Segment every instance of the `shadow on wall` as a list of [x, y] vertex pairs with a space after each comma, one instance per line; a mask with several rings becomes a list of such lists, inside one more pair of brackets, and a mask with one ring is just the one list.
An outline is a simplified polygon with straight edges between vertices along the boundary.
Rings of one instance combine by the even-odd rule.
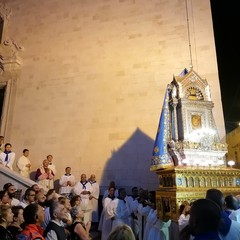
[[145, 188], [149, 190], [156, 190], [158, 186], [158, 178], [156, 173], [150, 171], [150, 164], [154, 142], [153, 140], [138, 128], [131, 136], [119, 149], [113, 150], [111, 158], [107, 161], [100, 184], [102, 193], [107, 189], [110, 181], [115, 181], [116, 187], [125, 187], [129, 195], [131, 192], [131, 188], [134, 186]]

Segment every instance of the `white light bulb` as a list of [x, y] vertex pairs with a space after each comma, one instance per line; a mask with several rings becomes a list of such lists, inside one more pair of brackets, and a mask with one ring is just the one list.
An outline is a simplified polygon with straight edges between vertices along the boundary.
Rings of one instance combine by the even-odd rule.
[[228, 165], [232, 167], [234, 164], [235, 166], [235, 161], [231, 160], [229, 162], [228, 160]]

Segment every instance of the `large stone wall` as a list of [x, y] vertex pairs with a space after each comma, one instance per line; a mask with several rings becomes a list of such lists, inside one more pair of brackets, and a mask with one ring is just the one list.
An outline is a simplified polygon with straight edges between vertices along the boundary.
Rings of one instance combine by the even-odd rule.
[[[107, 186], [110, 180], [114, 180], [118, 186], [130, 187], [134, 185], [155, 189], [158, 185], [157, 175], [149, 171], [151, 156], [166, 86], [172, 79], [172, 75], [177, 75], [191, 63], [190, 58], [186, 8], [186, 2], [182, 0], [165, 1], [161, 0], [54, 0], [7, 0], [6, 5], [12, 12], [6, 34], [25, 48], [20, 55], [22, 59], [21, 74], [15, 83], [16, 95], [11, 123], [6, 130], [6, 141], [10, 141], [18, 158], [24, 148], [29, 148], [33, 169], [37, 168], [48, 154], [52, 154], [58, 171], [57, 177], [63, 174], [66, 166], [71, 166], [73, 174], [79, 179], [81, 173], [95, 173], [101, 186]], [[225, 134], [213, 31], [209, 0], [193, 0], [188, 2], [189, 27], [193, 65], [195, 71], [202, 77], [207, 79], [211, 87], [212, 99], [215, 104], [214, 115], [221, 137]]]

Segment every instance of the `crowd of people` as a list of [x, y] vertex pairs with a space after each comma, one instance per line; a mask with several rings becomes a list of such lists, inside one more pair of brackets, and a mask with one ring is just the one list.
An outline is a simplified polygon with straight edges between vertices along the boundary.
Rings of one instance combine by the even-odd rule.
[[[0, 240], [29, 240], [34, 239], [39, 240], [91, 240], [90, 230], [92, 223], [96, 223], [102, 240], [170, 240], [172, 220], [165, 222], [158, 218], [156, 203], [155, 192], [136, 187], [132, 187], [132, 191], [129, 196], [124, 188], [117, 188], [114, 181], [110, 181], [108, 189], [104, 192], [101, 200], [99, 199], [99, 185], [96, 181], [96, 175], [92, 173], [88, 179], [85, 173], [81, 174], [81, 180], [76, 182], [70, 167], [66, 167], [65, 172], [59, 180], [60, 188], [58, 194], [54, 188], [53, 181], [56, 171], [52, 155], [48, 155], [36, 172], [35, 179], [37, 183], [26, 189], [21, 199], [16, 195], [17, 191], [13, 183], [5, 183], [0, 194]], [[205, 198], [196, 200], [190, 203], [186, 201], [179, 207], [179, 217], [177, 225], [177, 239], [182, 240], [226, 240], [231, 239], [240, 240], [240, 196], [229, 195], [225, 197], [219, 189], [207, 189]], [[0, 136], [0, 163], [12, 170], [15, 154], [11, 150], [11, 143], [3, 144], [3, 137]], [[29, 177], [29, 172], [32, 164], [28, 158], [29, 150], [24, 148], [23, 156], [18, 159], [17, 164], [20, 174], [25, 177]], [[100, 216], [98, 209], [100, 201], [102, 205], [102, 210]]]
[[228, 195], [224, 197], [224, 194], [218, 189], [213, 188], [206, 191], [205, 199], [199, 199], [190, 204], [188, 202], [184, 202], [180, 207], [180, 214], [178, 222], [180, 234], [180, 239], [191, 239], [200, 240], [204, 239], [223, 240], [233, 239], [238, 240], [240, 239], [240, 195], [232, 196], [234, 195]]
[[[29, 189], [28, 187], [20, 200], [15, 196], [16, 188], [12, 183], [8, 183], [4, 184], [3, 189], [0, 193], [0, 233], [1, 239], [6, 240], [38, 239], [55, 240], [69, 239], [70, 240], [87, 240], [91, 239], [90, 230], [94, 215], [92, 200], [96, 200], [98, 196], [94, 195], [94, 188], [91, 183], [95, 183], [95, 175], [92, 174], [87, 181], [86, 174], [82, 174], [80, 182], [74, 185], [70, 193], [63, 191], [63, 194], [56, 193], [55, 189], [49, 189], [47, 192], [37, 184], [32, 185]], [[109, 234], [114, 234], [115, 228], [126, 225], [122, 232], [131, 232], [134, 237], [133, 232], [127, 219], [127, 212], [123, 215], [119, 214], [126, 206], [125, 203], [126, 191], [121, 188], [116, 190], [112, 181], [109, 193], [103, 198], [103, 202], [106, 204], [109, 197], [113, 192], [118, 192], [118, 197], [114, 197], [115, 201], [114, 207], [112, 210], [114, 213], [114, 219], [110, 219], [115, 223], [109, 228], [106, 227], [108, 219], [106, 219], [105, 211], [102, 211], [101, 222], [101, 227], [103, 227], [103, 238], [108, 235], [106, 239], [112, 239]], [[120, 211], [118, 204], [117, 200], [123, 204]], [[134, 189], [136, 193], [137, 188]], [[129, 199], [135, 196], [129, 197]], [[123, 211], [129, 211], [126, 209]]]
[[[53, 157], [50, 153], [43, 161], [41, 166], [36, 170], [35, 179], [41, 185], [46, 188], [51, 189], [54, 187], [54, 177], [56, 174], [56, 168], [52, 161]], [[13, 170], [13, 166], [15, 161], [16, 155], [14, 151], [12, 151], [12, 147], [11, 143], [8, 143], [4, 144], [4, 137], [0, 135], [0, 164], [12, 170]], [[27, 149], [23, 149], [23, 153], [22, 156], [17, 159], [16, 164], [19, 174], [23, 176], [29, 178], [30, 176], [31, 166], [31, 162], [29, 158], [28, 159], [29, 154], [29, 150]]]
[[[92, 205], [90, 196], [93, 192], [93, 187], [89, 185], [89, 181], [83, 182], [86, 178], [86, 174], [81, 174], [82, 183], [89, 186], [82, 188], [78, 185], [74, 190], [76, 194], [68, 195], [69, 196], [59, 194], [53, 189], [49, 189], [47, 192], [37, 184], [32, 185], [30, 188], [27, 188], [23, 196], [20, 200], [15, 197], [16, 187], [11, 183], [4, 184], [3, 189], [0, 193], [0, 239], [4, 240], [23, 239], [43, 239], [50, 240], [82, 239], [86, 240], [90, 239], [89, 233], [92, 220]], [[87, 202], [86, 198], [87, 194], [89, 197]]]
[[[91, 209], [90, 198], [88, 202], [86, 196], [92, 194], [92, 186], [88, 180], [85, 181], [86, 175], [82, 173], [81, 180], [84, 183], [80, 186], [76, 184], [73, 188], [73, 194], [67, 196], [56, 193], [55, 189], [51, 189], [46, 193], [36, 184], [26, 190], [24, 196], [20, 201], [13, 197], [16, 189], [12, 183], [6, 183], [0, 193], [0, 235], [3, 240], [41, 239], [52, 240], [90, 240], [91, 236], [90, 232], [92, 221], [93, 213]], [[155, 199], [155, 193], [141, 188], [133, 187], [131, 195], [127, 195], [124, 188], [117, 189], [113, 180], [109, 186], [107, 195], [102, 198], [103, 209], [99, 220], [98, 229], [101, 234], [101, 240], [111, 240], [115, 239], [128, 240], [166, 240], [170, 239], [172, 228], [169, 228], [173, 221], [164, 222], [158, 218]], [[229, 239], [240, 240], [240, 205], [239, 196], [229, 195], [225, 197], [221, 191], [217, 189], [208, 189], [205, 198], [196, 200], [191, 203], [185, 202], [179, 207], [178, 236], [178, 240], [227, 240]]]

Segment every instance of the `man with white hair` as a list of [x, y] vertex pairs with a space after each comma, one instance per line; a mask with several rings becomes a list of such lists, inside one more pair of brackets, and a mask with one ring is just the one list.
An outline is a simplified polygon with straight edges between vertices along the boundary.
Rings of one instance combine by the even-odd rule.
[[50, 212], [51, 220], [47, 226], [47, 227], [44, 232], [43, 236], [44, 236], [46, 240], [67, 240], [67, 235], [64, 226], [63, 221], [64, 223], [67, 219], [67, 211], [65, 207], [61, 203], [57, 201], [53, 201], [51, 204], [50, 208]]
[[49, 189], [53, 189], [54, 187], [54, 175], [53, 171], [49, 168], [49, 162], [46, 158], [43, 162], [41, 167], [37, 169], [35, 176], [35, 180], [42, 186]]

